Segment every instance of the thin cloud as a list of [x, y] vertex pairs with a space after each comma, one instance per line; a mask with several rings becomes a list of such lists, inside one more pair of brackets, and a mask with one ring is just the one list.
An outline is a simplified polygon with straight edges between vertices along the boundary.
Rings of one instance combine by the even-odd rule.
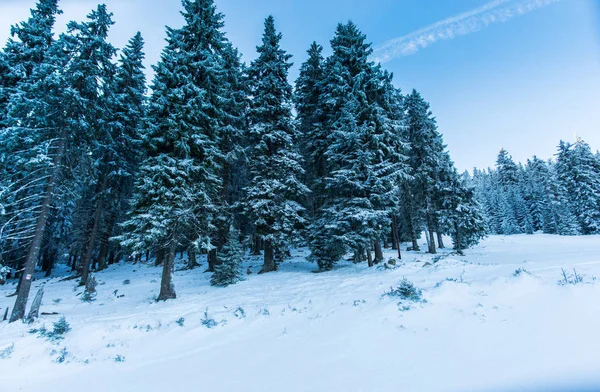
[[439, 41], [451, 39], [479, 31], [494, 23], [503, 23], [513, 18], [554, 3], [561, 0], [493, 0], [477, 8], [445, 19], [406, 35], [386, 42], [374, 48], [373, 57], [375, 61], [384, 63], [398, 57], [410, 55]]

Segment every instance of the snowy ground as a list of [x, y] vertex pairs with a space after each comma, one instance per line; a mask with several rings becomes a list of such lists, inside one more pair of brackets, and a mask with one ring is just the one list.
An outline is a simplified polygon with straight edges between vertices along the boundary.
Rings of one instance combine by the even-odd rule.
[[[579, 390], [586, 385], [600, 391], [600, 281], [600, 236], [566, 237], [543, 235], [508, 237], [492, 236], [462, 257], [447, 254], [431, 266], [422, 266], [433, 259], [425, 253], [404, 252], [400, 267], [391, 270], [344, 263], [330, 273], [313, 274], [314, 265], [303, 261], [307, 251], [295, 251], [293, 260], [283, 264], [278, 272], [256, 276], [261, 264], [256, 258], [247, 263], [254, 272], [247, 280], [229, 288], [212, 288], [203, 269], [177, 272], [174, 279], [179, 299], [161, 304], [153, 301], [159, 290], [160, 268], [146, 265], [116, 265], [96, 275], [99, 282], [97, 301], [83, 304], [75, 281], [37, 279], [32, 293], [45, 284], [44, 312], [60, 312], [73, 329], [55, 344], [27, 331], [46, 325], [49, 329], [60, 316], [44, 316], [33, 325], [0, 323], [0, 391], [165, 391], [188, 390], [232, 391], [454, 391], [547, 390], [560, 385], [566, 390]], [[409, 310], [399, 310], [398, 299], [381, 295], [405, 277], [423, 290], [424, 303], [412, 303]], [[561, 267], [573, 274], [574, 267], [584, 282], [560, 286]], [[14, 298], [5, 298], [16, 288], [12, 285], [0, 286], [0, 309], [12, 307]], [[205, 313], [218, 324], [208, 329]], [[512, 276], [519, 267], [530, 272]], [[385, 258], [395, 256], [389, 249]], [[62, 354], [65, 362], [57, 363]]]

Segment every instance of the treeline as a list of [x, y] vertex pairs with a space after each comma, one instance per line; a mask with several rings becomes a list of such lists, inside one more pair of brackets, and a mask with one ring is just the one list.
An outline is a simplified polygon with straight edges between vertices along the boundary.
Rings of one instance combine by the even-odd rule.
[[574, 144], [560, 141], [555, 159], [547, 161], [534, 157], [528, 160], [525, 165], [515, 163], [507, 151], [503, 149], [499, 153], [495, 169], [484, 171], [475, 169], [471, 181], [476, 193], [476, 197], [482, 206], [489, 234], [531, 234], [538, 231], [549, 234], [572, 235], [600, 234], [600, 153], [593, 154], [589, 145], [579, 138]]
[[331, 41], [332, 54], [324, 59], [321, 46], [313, 42], [294, 88], [287, 80], [291, 57], [281, 46], [272, 16], [266, 19], [257, 58], [246, 66], [223, 31], [223, 15], [216, 10], [213, 0], [183, 0], [183, 28], [167, 28], [167, 41], [148, 94], [143, 63], [143, 38], [138, 32], [120, 52], [106, 39], [114, 19], [103, 4], [92, 11], [84, 22], [70, 22], [66, 33], [54, 37], [55, 16], [60, 13], [57, 0], [39, 0], [28, 20], [12, 27], [10, 38], [0, 56], [0, 245], [1, 263], [17, 270], [20, 278], [11, 321], [23, 318], [35, 266], [49, 273], [57, 262], [66, 262], [86, 284], [91, 272], [132, 256], [164, 265], [159, 300], [176, 297], [172, 279], [176, 252], [187, 252], [189, 269], [198, 265], [198, 255], [206, 255], [213, 285], [228, 285], [240, 278], [239, 264], [245, 248], [265, 258], [262, 272], [274, 271], [294, 244], [307, 244], [320, 271], [327, 271], [350, 252], [355, 262], [367, 260], [370, 266], [382, 260], [382, 247], [389, 245], [400, 253], [400, 242], [411, 242], [411, 250], [419, 250], [417, 239], [425, 231], [430, 254], [444, 246], [442, 235], [450, 235], [458, 253], [484, 236], [484, 221], [471, 188], [453, 166], [427, 102], [415, 91], [405, 96], [392, 82], [392, 75], [370, 60], [371, 45], [353, 22], [339, 24]]

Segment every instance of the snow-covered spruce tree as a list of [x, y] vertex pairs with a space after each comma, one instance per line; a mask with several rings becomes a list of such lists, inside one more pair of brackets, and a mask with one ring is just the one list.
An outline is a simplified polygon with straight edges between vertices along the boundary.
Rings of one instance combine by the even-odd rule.
[[219, 252], [219, 263], [215, 266], [213, 275], [211, 277], [211, 285], [225, 287], [236, 283], [239, 281], [243, 280], [243, 272], [241, 268], [241, 264], [244, 256], [244, 251], [240, 242], [240, 232], [236, 229], [230, 228], [227, 240], [221, 252]]
[[463, 250], [477, 244], [486, 235], [486, 227], [479, 203], [476, 201], [473, 190], [467, 184], [465, 179], [452, 170], [444, 182], [445, 186], [440, 191], [443, 195], [441, 208], [443, 208], [440, 219], [440, 223], [447, 227], [453, 241], [454, 248], [459, 254], [463, 254]]
[[105, 216], [102, 227], [98, 230], [99, 234], [99, 250], [97, 258], [98, 270], [106, 267], [110, 245], [109, 238], [113, 236], [128, 207], [127, 201], [131, 195], [134, 177], [137, 171], [141, 156], [140, 151], [143, 123], [145, 119], [146, 101], [146, 81], [143, 64], [144, 54], [144, 40], [139, 32], [130, 39], [126, 47], [122, 51], [114, 79], [111, 81], [108, 104], [109, 110], [107, 119], [109, 132], [106, 136], [106, 143], [104, 153], [107, 188], [108, 192], [104, 206]]
[[310, 215], [322, 204], [324, 177], [326, 166], [325, 148], [327, 135], [323, 126], [324, 118], [320, 100], [322, 93], [324, 73], [324, 60], [322, 54], [322, 46], [313, 41], [307, 53], [309, 58], [300, 66], [300, 73], [295, 85], [294, 101], [297, 114], [297, 120], [299, 135], [299, 148], [304, 160], [305, 174], [304, 178], [307, 186], [311, 189], [312, 193], [305, 202]]
[[559, 181], [564, 188], [571, 207], [579, 223], [582, 234], [595, 234], [600, 232], [600, 168], [595, 157], [592, 153], [589, 145], [582, 140], [578, 138], [575, 144], [566, 143], [561, 141], [558, 148], [557, 160], [556, 167]]
[[147, 156], [140, 168], [133, 198], [130, 219], [123, 225], [124, 234], [119, 237], [122, 244], [139, 253], [151, 248], [159, 252], [166, 251], [159, 300], [167, 300], [176, 296], [172, 281], [175, 253], [178, 247], [187, 247], [191, 241], [196, 241], [210, 250], [210, 239], [215, 230], [214, 217], [217, 208], [215, 204], [222, 185], [220, 177], [223, 155], [219, 149], [220, 133], [223, 124], [220, 103], [224, 76], [222, 59], [218, 52], [223, 41], [221, 14], [217, 13], [211, 0], [183, 0], [185, 25], [179, 29], [167, 28], [167, 45], [155, 70], [155, 77], [149, 102], [146, 141]]
[[69, 51], [73, 57], [68, 67], [71, 88], [78, 112], [74, 114], [79, 120], [79, 133], [91, 161], [92, 173], [85, 186], [91, 190], [87, 194], [92, 198], [84, 203], [89, 209], [81, 263], [82, 273], [80, 285], [85, 285], [91, 265], [92, 257], [96, 249], [99, 235], [103, 228], [105, 209], [109, 196], [109, 175], [114, 168], [109, 167], [115, 156], [111, 152], [115, 143], [111, 133], [111, 110], [110, 106], [114, 92], [111, 88], [117, 69], [112, 59], [116, 54], [116, 48], [107, 41], [109, 29], [114, 23], [112, 19], [113, 14], [108, 12], [105, 5], [100, 5], [89, 14], [85, 22], [70, 22], [64, 40]]
[[287, 81], [288, 71], [291, 66], [290, 57], [280, 46], [281, 34], [276, 32], [273, 16], [266, 18], [262, 44], [256, 48], [260, 56], [251, 63], [248, 71], [251, 94], [249, 144], [249, 167], [250, 179], [243, 204], [244, 211], [254, 221], [257, 235], [262, 239], [264, 250], [264, 264], [261, 272], [268, 272], [276, 270], [274, 250], [284, 248], [287, 243], [297, 238], [305, 226], [304, 209], [298, 201], [310, 191], [299, 179], [304, 174], [301, 164], [301, 158], [296, 148], [297, 134], [292, 117], [292, 89]]
[[248, 86], [244, 75], [239, 53], [229, 41], [223, 41], [218, 52], [222, 59], [223, 74], [222, 83], [219, 87], [220, 99], [215, 100], [215, 105], [221, 111], [219, 115], [221, 123], [219, 131], [219, 148], [222, 155], [221, 170], [221, 190], [217, 201], [216, 230], [212, 240], [214, 249], [209, 253], [209, 271], [221, 262], [218, 255], [227, 240], [228, 231], [233, 223], [235, 216], [234, 205], [242, 199], [242, 188], [246, 185], [247, 170], [243, 148], [245, 143], [244, 136], [247, 129], [248, 99]]
[[[437, 125], [427, 103], [415, 89], [405, 98], [406, 122], [406, 140], [410, 146], [408, 157], [409, 172], [411, 179], [406, 182], [403, 202], [406, 206], [406, 211], [408, 215], [408, 220], [413, 226], [417, 226], [415, 221], [423, 217], [426, 227], [429, 253], [436, 253], [434, 234], [434, 219], [435, 215], [433, 199], [435, 183], [443, 163], [445, 147], [441, 136], [437, 130]], [[412, 241], [414, 250], [419, 248], [416, 242], [416, 232], [413, 227]]]
[[63, 13], [58, 7], [58, 0], [38, 0], [35, 7], [31, 11], [31, 16], [27, 21], [11, 26], [9, 39], [0, 55], [0, 129], [7, 126], [8, 104], [11, 96], [20, 81], [30, 78], [36, 67], [43, 62], [47, 55], [50, 47], [54, 43], [53, 30], [57, 14]]
[[335, 36], [331, 42], [333, 53], [326, 61], [322, 89], [324, 126], [327, 131], [324, 155], [328, 161], [324, 175], [325, 190], [324, 203], [315, 212], [315, 217], [309, 231], [312, 258], [318, 262], [320, 271], [331, 269], [348, 248], [354, 251], [356, 261], [362, 260], [366, 251], [371, 266], [373, 261], [370, 252], [372, 246], [377, 246], [387, 229], [391, 212], [395, 206], [395, 184], [404, 174], [403, 157], [400, 153], [401, 147], [399, 126], [389, 100], [391, 76], [383, 72], [367, 59], [371, 52], [370, 44], [365, 42], [366, 36], [352, 23], [339, 24]]
[[9, 175], [13, 217], [19, 220], [19, 228], [11, 233], [12, 239], [18, 242], [19, 251], [24, 251], [27, 255], [23, 261], [23, 270], [10, 322], [23, 319], [31, 284], [31, 277], [39, 257], [54, 198], [54, 192], [61, 175], [61, 164], [69, 135], [68, 109], [65, 105], [66, 85], [63, 72], [67, 59], [53, 38], [53, 27], [56, 15], [60, 12], [55, 1], [40, 1], [32, 12], [31, 19], [13, 27], [11, 32], [18, 40], [10, 39], [3, 56], [12, 80], [7, 84], [3, 79], [0, 93], [9, 103], [3, 109], [4, 122], [0, 137], [2, 144], [2, 176]]

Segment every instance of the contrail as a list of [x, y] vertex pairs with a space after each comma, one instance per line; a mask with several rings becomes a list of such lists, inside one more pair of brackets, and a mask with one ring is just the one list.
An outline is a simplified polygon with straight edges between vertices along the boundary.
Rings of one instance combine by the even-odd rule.
[[439, 41], [451, 39], [479, 31], [492, 24], [505, 22], [513, 18], [561, 0], [493, 0], [479, 7], [445, 19], [406, 35], [401, 37], [390, 40], [374, 48], [373, 59], [377, 62], [384, 63], [398, 57], [410, 55]]

